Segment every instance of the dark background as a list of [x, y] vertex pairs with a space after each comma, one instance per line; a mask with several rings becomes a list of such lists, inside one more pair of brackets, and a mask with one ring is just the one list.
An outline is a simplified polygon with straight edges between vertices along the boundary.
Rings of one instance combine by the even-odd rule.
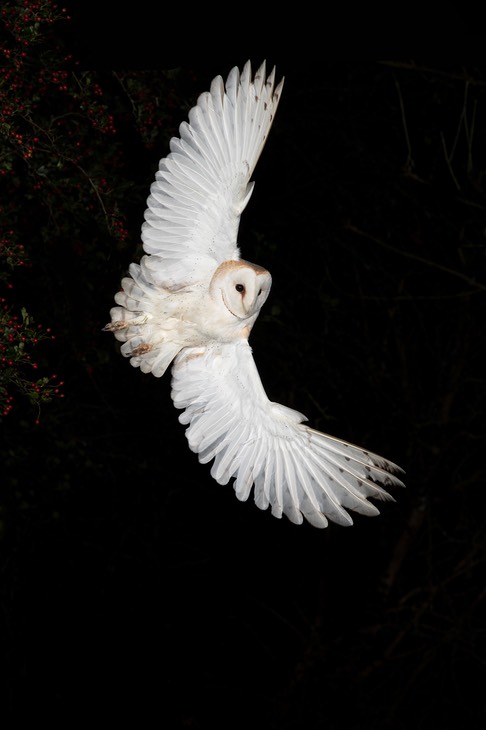
[[[55, 371], [64, 381], [64, 398], [42, 406], [39, 425], [29, 403], [21, 400], [2, 422], [1, 609], [2, 715], [18, 720], [76, 721], [174, 728], [359, 728], [484, 727], [485, 712], [485, 467], [485, 307], [486, 64], [475, 54], [455, 63], [393, 56], [351, 58], [273, 51], [266, 61], [286, 78], [283, 96], [268, 143], [255, 172], [256, 189], [242, 220], [239, 239], [244, 257], [270, 269], [275, 284], [252, 334], [251, 345], [269, 397], [304, 412], [313, 426], [382, 454], [405, 468], [407, 489], [394, 492], [396, 503], [382, 505], [378, 519], [356, 517], [353, 528], [296, 526], [237, 500], [230, 486], [218, 486], [190, 451], [170, 398], [170, 374], [159, 381], [134, 369], [120, 356], [113, 336], [101, 333], [127, 265], [140, 255], [139, 233], [150, 183], [170, 137], [212, 77], [252, 58], [255, 70], [266, 52], [258, 44], [230, 53], [175, 53], [128, 54], [122, 35], [103, 41], [104, 27], [72, 11], [69, 28], [53, 29], [42, 42], [45, 52], [61, 43], [80, 63], [66, 65], [69, 90], [76, 88], [72, 76], [98, 84], [117, 131], [110, 136], [91, 126], [86, 105], [77, 107], [76, 126], [56, 132], [58, 152], [75, 129], [82, 143], [78, 168], [52, 162], [42, 194], [34, 193], [41, 163], [18, 164], [3, 193], [18, 196], [17, 226], [33, 265], [14, 277], [13, 300], [55, 331], [56, 342], [46, 343], [37, 358], [46, 372]], [[80, 102], [72, 90], [60, 99], [50, 86], [32, 112], [40, 127]], [[114, 219], [122, 221], [128, 236], [116, 235]]]

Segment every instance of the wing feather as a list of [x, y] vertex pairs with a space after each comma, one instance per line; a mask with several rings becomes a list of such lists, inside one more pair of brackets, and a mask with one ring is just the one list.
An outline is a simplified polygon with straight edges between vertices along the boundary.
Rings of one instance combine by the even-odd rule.
[[326, 527], [329, 520], [342, 525], [352, 525], [352, 519], [347, 509], [368, 516], [379, 514], [376, 506], [368, 501], [368, 497], [384, 500], [393, 499], [384, 487], [404, 485], [397, 475], [403, 473], [399, 467], [377, 455], [310, 428], [303, 423], [306, 418], [294, 410], [269, 402], [258, 374], [248, 342], [243, 340], [229, 344], [214, 343], [204, 348], [186, 348], [176, 358], [172, 372], [172, 396], [175, 406], [185, 410], [178, 419], [189, 427], [186, 432], [190, 447], [204, 464], [214, 459], [211, 473], [218, 483], [225, 484], [234, 479], [234, 488], [238, 499], [246, 500], [254, 486], [254, 501], [261, 510], [269, 507], [275, 517], [284, 516], [299, 525], [304, 518], [316, 527]]
[[240, 259], [237, 238], [240, 216], [249, 199], [253, 186], [250, 179], [266, 140], [277, 108], [283, 81], [275, 88], [275, 71], [266, 78], [265, 62], [261, 65], [252, 81], [249, 61], [240, 74], [237, 68], [231, 70], [225, 83], [219, 75], [211, 82], [210, 90], [200, 95], [196, 105], [189, 111], [189, 120], [181, 124], [178, 137], [170, 140], [170, 152], [160, 163], [148, 200], [142, 232], [144, 251], [152, 256], [150, 267], [159, 283], [172, 290], [195, 282], [206, 276], [225, 260]]

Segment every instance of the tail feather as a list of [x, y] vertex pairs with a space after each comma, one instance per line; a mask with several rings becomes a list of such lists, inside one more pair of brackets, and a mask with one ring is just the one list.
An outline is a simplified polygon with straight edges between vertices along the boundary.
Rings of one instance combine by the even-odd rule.
[[130, 276], [122, 279], [122, 290], [115, 295], [115, 300], [118, 305], [110, 310], [111, 322], [102, 329], [113, 332], [117, 340], [122, 342], [121, 354], [130, 359], [131, 366], [138, 367], [145, 373], [152, 372], [154, 376], [159, 377], [163, 375], [180, 350], [182, 345], [174, 341], [174, 320], [167, 316], [169, 312], [161, 312], [161, 305], [165, 300], [169, 301], [171, 295], [160, 286], [149, 281], [145, 269], [139, 265], [133, 263], [130, 267]]

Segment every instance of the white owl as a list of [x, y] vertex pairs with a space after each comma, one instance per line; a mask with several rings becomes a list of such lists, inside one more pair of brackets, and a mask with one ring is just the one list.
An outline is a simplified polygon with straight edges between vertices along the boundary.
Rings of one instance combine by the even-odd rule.
[[227, 484], [232, 477], [237, 498], [246, 501], [253, 487], [256, 506], [300, 524], [304, 518], [321, 529], [331, 520], [342, 525], [353, 524], [347, 509], [366, 515], [378, 515], [378, 509], [367, 499], [393, 500], [383, 487], [403, 485], [396, 474], [404, 473], [398, 466], [372, 453], [303, 425], [306, 418], [296, 411], [268, 400], [247, 339], [271, 288], [271, 275], [263, 268], [240, 259], [237, 238], [240, 217], [253, 191], [252, 175], [272, 125], [284, 82], [275, 85], [275, 68], [266, 79], [265, 62], [252, 79], [249, 61], [241, 73], [234, 67], [225, 82], [218, 76], [213, 80], [210, 91], [202, 94], [180, 127], [180, 138], [171, 138], [169, 155], [161, 161], [148, 200], [141, 236], [145, 253], [139, 264], [132, 263], [115, 300], [118, 305], [110, 311], [112, 322], [104, 327], [123, 343], [120, 352], [143, 371], [161, 377], [172, 362], [172, 397], [176, 408], [185, 409], [178, 419], [189, 426], [186, 432], [190, 447], [204, 464], [213, 460], [211, 474], [218, 483]]

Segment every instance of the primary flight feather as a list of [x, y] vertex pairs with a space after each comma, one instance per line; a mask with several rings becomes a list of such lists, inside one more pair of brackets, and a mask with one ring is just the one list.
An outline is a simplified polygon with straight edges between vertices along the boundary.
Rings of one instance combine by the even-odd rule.
[[275, 69], [267, 77], [264, 63], [252, 77], [249, 61], [242, 70], [232, 69], [225, 84], [220, 76], [214, 79], [208, 92], [202, 94], [179, 130], [181, 136], [170, 140], [170, 153], [160, 163], [148, 200], [142, 232], [144, 255], [139, 264], [132, 263], [115, 300], [118, 305], [111, 310], [111, 322], [103, 329], [114, 332], [131, 364], [160, 378], [172, 363], [172, 397], [176, 407], [185, 410], [178, 419], [187, 426], [188, 443], [202, 463], [213, 462], [211, 474], [221, 485], [233, 478], [236, 497], [246, 501], [253, 487], [255, 503], [280, 518], [284, 513], [293, 523], [302, 523], [304, 518], [317, 527], [327, 527], [328, 519], [343, 525], [353, 524], [348, 509], [369, 516], [379, 512], [368, 499], [392, 500], [385, 487], [404, 485], [397, 475], [403, 471], [389, 460], [303, 425], [304, 415], [267, 399], [247, 340], [270, 290], [272, 276], [263, 268], [241, 259], [237, 239], [240, 217], [253, 191], [252, 175], [271, 128], [284, 82], [275, 85]]

